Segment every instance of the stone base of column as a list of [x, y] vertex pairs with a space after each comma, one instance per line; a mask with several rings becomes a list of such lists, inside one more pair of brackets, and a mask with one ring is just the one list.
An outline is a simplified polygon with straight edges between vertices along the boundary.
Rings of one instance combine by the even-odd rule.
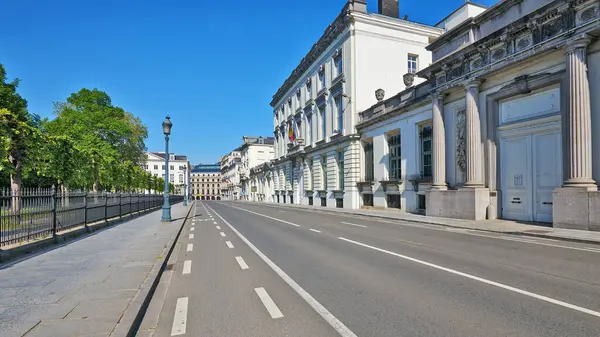
[[562, 187], [565, 188], [573, 188], [582, 189], [588, 191], [596, 191], [598, 190], [598, 186], [596, 184], [594, 180], [586, 178], [580, 179], [582, 178], [575, 178], [573, 179], [569, 179], [565, 181]]
[[431, 189], [426, 192], [426, 216], [432, 216], [471, 220], [482, 220], [486, 219], [487, 210], [490, 203], [489, 188], [467, 188], [456, 190], [443, 190]]
[[432, 185], [430, 189], [432, 190], [439, 191], [444, 191], [448, 190], [448, 189], [447, 185]]
[[585, 230], [600, 231], [600, 192], [596, 190], [589, 191], [587, 188], [580, 188], [562, 187], [555, 190], [553, 194], [553, 227], [558, 228]]

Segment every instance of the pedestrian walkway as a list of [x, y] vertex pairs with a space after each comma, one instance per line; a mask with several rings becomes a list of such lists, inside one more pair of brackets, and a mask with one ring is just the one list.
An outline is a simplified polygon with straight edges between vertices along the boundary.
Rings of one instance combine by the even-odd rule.
[[0, 266], [0, 336], [107, 336], [119, 334], [137, 313], [135, 309], [148, 286], [166, 255], [184, 221], [189, 209], [181, 204], [172, 205], [173, 222], [167, 223], [160, 222], [161, 210], [156, 211], [67, 243], [49, 251], [45, 251], [23, 260]]
[[[330, 208], [311, 206], [268, 203], [264, 205], [270, 205], [280, 207], [291, 207], [321, 211], [339, 213], [345, 213], [389, 219], [439, 225], [443, 226], [503, 233], [559, 239], [564, 240], [596, 243], [600, 243], [600, 232], [567, 229], [555, 228], [542, 225], [530, 224], [507, 220], [485, 220], [477, 221], [435, 217], [413, 214], [396, 211], [375, 210], [361, 209], [356, 210], [336, 208]], [[248, 201], [242, 202], [253, 203]]]

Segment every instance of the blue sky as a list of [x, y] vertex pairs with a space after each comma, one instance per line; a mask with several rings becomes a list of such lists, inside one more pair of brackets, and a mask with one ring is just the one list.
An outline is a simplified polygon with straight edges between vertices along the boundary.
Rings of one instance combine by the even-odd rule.
[[[113, 103], [139, 116], [149, 129], [148, 150], [163, 151], [164, 143], [160, 125], [166, 114], [170, 114], [174, 124], [171, 151], [188, 155], [193, 163], [210, 163], [240, 144], [242, 135], [272, 136], [272, 120], [271, 97], [343, 7], [345, 0], [243, 0], [216, 1], [200, 0], [98, 0], [92, 1], [70, 0], [20, 0], [1, 2], [4, 31], [0, 39], [0, 63], [4, 64], [10, 78], [17, 77], [21, 79], [20, 93], [28, 100], [30, 111], [45, 117], [52, 117], [53, 102], [62, 101], [72, 93], [84, 87], [104, 90], [112, 97]], [[409, 14], [409, 19], [423, 23], [434, 24], [462, 4], [465, 0], [401, 0], [401, 15]], [[377, 11], [377, 0], [368, 0], [368, 11]], [[491, 5], [497, 0], [479, 0], [480, 4]]]

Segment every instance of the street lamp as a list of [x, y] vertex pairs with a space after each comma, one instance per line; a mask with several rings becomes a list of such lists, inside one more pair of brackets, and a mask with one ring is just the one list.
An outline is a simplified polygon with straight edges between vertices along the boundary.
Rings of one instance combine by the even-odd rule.
[[170, 132], [171, 134], [172, 123], [169, 116], [166, 117], [162, 124], [163, 132], [165, 136], [165, 178], [164, 197], [164, 201], [162, 209], [162, 217], [161, 221], [166, 222], [171, 222], [171, 208], [169, 200], [169, 150], [168, 145]]
[[186, 206], [187, 206], [187, 195], [186, 178], [187, 168], [184, 164], [183, 168], [184, 170], [183, 177], [184, 175], [183, 187], [183, 192], [184, 196], [183, 205]]

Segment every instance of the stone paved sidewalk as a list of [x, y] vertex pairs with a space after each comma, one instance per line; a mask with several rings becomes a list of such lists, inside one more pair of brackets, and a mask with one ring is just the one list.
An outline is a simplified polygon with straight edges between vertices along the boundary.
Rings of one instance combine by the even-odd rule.
[[0, 336], [6, 337], [19, 336], [110, 336], [146, 279], [152, 277], [151, 271], [156, 263], [164, 259], [164, 251], [173, 241], [187, 215], [189, 208], [177, 203], [172, 208], [173, 223], [160, 223], [161, 209], [66, 243], [49, 251], [44, 251], [23, 260], [0, 266]]
[[[325, 207], [267, 203], [266, 205], [281, 207], [293, 207], [307, 209], [312, 209], [320, 211], [355, 214], [358, 215], [376, 217], [395, 220], [399, 220], [438, 225], [451, 227], [480, 230], [503, 233], [541, 237], [573, 241], [596, 243], [600, 243], [600, 232], [567, 229], [555, 228], [542, 225], [523, 223], [515, 221], [503, 220], [488, 220], [476, 221], [434, 217], [393, 211], [371, 210], [364, 209], [354, 210], [348, 209], [326, 208]], [[247, 203], [254, 203], [249, 201], [240, 201]]]

